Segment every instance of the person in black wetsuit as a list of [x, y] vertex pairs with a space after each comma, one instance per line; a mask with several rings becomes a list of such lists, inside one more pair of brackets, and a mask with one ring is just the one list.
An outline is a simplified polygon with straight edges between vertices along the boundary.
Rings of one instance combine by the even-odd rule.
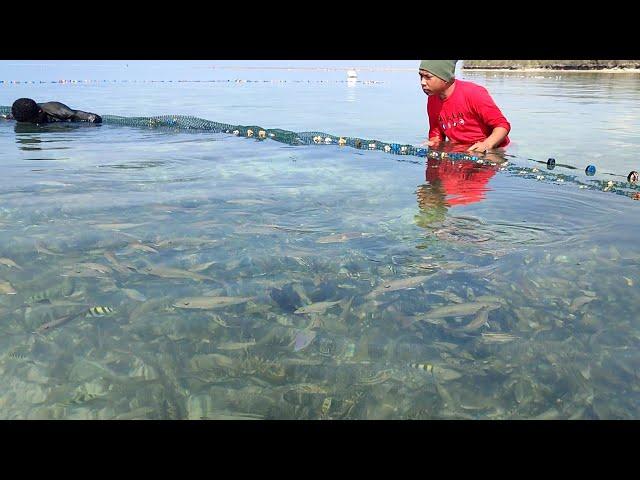
[[19, 122], [25, 122], [37, 124], [59, 122], [79, 122], [102, 123], [102, 119], [98, 114], [86, 112], [79, 110], [73, 110], [63, 103], [57, 102], [36, 103], [34, 100], [27, 98], [20, 98], [14, 102], [11, 108], [12, 114], [6, 118], [12, 118]]

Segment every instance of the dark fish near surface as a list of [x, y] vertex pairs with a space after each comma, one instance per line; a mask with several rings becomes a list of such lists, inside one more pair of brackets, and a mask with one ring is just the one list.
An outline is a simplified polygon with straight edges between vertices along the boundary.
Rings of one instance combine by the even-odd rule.
[[62, 317], [58, 319], [53, 320], [42, 325], [35, 330], [35, 333], [41, 333], [63, 324], [71, 320], [80, 314], [73, 314], [75, 315], [70, 315]]
[[47, 322], [36, 329], [35, 333], [41, 333], [47, 331], [64, 324], [84, 314], [87, 317], [103, 317], [112, 314], [115, 310], [109, 307], [103, 306], [95, 306], [88, 309], [89, 310], [84, 309], [76, 313], [64, 316], [60, 318]]

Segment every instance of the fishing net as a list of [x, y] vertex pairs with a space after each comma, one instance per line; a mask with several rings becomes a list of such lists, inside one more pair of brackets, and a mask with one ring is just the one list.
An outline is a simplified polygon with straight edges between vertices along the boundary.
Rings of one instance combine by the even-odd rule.
[[[382, 151], [389, 154], [412, 157], [426, 157], [440, 159], [472, 161], [481, 164], [497, 164], [481, 155], [473, 155], [466, 153], [441, 151], [405, 144], [384, 142], [379, 140], [354, 137], [340, 136], [318, 131], [298, 132], [274, 128], [267, 128], [256, 125], [246, 126], [217, 122], [192, 116], [176, 115], [169, 115], [142, 117], [129, 117], [109, 115], [102, 115], [103, 124], [131, 127], [202, 131], [229, 134], [259, 140], [272, 140], [290, 145], [331, 145], [356, 149]], [[558, 172], [544, 171], [534, 167], [512, 165], [505, 161], [500, 168], [522, 176], [542, 181], [561, 183], [568, 182], [578, 184], [581, 188], [596, 189], [624, 195], [637, 199], [640, 197], [640, 185], [624, 181], [593, 179], [587, 182], [575, 175], [569, 175]], [[0, 106], [0, 115], [8, 115], [12, 109], [7, 106]], [[547, 163], [532, 159], [525, 159], [542, 164]], [[517, 158], [512, 155], [504, 155], [504, 157]]]

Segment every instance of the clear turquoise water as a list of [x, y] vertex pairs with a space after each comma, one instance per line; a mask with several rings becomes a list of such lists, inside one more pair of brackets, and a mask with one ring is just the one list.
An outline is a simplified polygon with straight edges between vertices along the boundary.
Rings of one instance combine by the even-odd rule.
[[[637, 201], [607, 192], [578, 189], [576, 185], [523, 178], [509, 170], [493, 172], [487, 182], [462, 182], [455, 196], [446, 194], [447, 184], [425, 180], [425, 161], [323, 145], [296, 147], [221, 134], [162, 131], [108, 126], [51, 126], [23, 129], [0, 122], [0, 246], [0, 319], [0, 418], [367, 418], [638, 418], [639, 265]], [[60, 100], [95, 112], [127, 115], [182, 113], [220, 121], [415, 142], [421, 139], [424, 99], [414, 82], [397, 72], [381, 78], [386, 83], [350, 86], [337, 81], [323, 85], [282, 84], [4, 85], [0, 105], [22, 95]], [[517, 154], [534, 159], [552, 150], [558, 160], [576, 164], [603, 151], [596, 164], [617, 174], [632, 165], [634, 136], [621, 130], [600, 136], [608, 128], [596, 119], [620, 117], [636, 77], [582, 76], [565, 81], [494, 74], [473, 76], [488, 87], [513, 122]], [[582, 126], [543, 129], [544, 121], [582, 118]], [[115, 312], [103, 317], [87, 316], [90, 307], [111, 307]], [[609, 91], [609, 96], [577, 98], [577, 91]], [[603, 138], [601, 150], [586, 141], [590, 138]], [[67, 321], [45, 330], [42, 326], [65, 317]], [[557, 108], [552, 117], [544, 101]], [[457, 197], [471, 203], [453, 205]]]

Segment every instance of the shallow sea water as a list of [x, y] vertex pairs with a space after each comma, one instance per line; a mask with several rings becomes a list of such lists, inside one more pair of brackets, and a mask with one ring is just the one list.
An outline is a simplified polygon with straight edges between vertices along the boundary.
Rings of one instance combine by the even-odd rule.
[[[296, 146], [219, 134], [101, 125], [22, 127], [0, 120], [0, 419], [631, 419], [640, 417], [640, 289], [637, 201], [601, 188], [610, 179], [620, 183], [636, 162], [638, 76], [473, 73], [464, 76], [487, 87], [514, 125], [512, 156], [503, 166], [442, 161], [325, 145]], [[414, 74], [369, 72], [361, 77], [383, 83], [346, 85], [340, 73], [313, 74], [327, 83], [301, 83], [301, 72], [251, 72], [261, 83], [106, 85], [2, 85], [0, 104], [7, 105], [20, 96], [63, 101], [75, 107], [116, 115], [186, 114], [223, 122], [419, 143], [424, 136], [424, 99]], [[587, 163], [597, 164], [598, 189], [581, 189], [570, 177], [585, 184], [590, 180], [582, 172]], [[559, 163], [552, 173], [538, 162], [553, 154]], [[248, 72], [222, 73], [219, 78], [240, 78]], [[285, 78], [282, 84], [261, 81]]]
[[[21, 129], [8, 122], [0, 124], [3, 169], [11, 179], [0, 190], [1, 281], [0, 410], [1, 418], [266, 418], [270, 419], [547, 418], [637, 418], [640, 327], [636, 308], [640, 305], [637, 203], [626, 197], [561, 184], [536, 181], [490, 167], [472, 166], [488, 174], [453, 188], [448, 179], [425, 181], [425, 161], [333, 146], [292, 146], [222, 134], [161, 131], [109, 126], [55, 126]], [[91, 307], [110, 307], [104, 316]]]

